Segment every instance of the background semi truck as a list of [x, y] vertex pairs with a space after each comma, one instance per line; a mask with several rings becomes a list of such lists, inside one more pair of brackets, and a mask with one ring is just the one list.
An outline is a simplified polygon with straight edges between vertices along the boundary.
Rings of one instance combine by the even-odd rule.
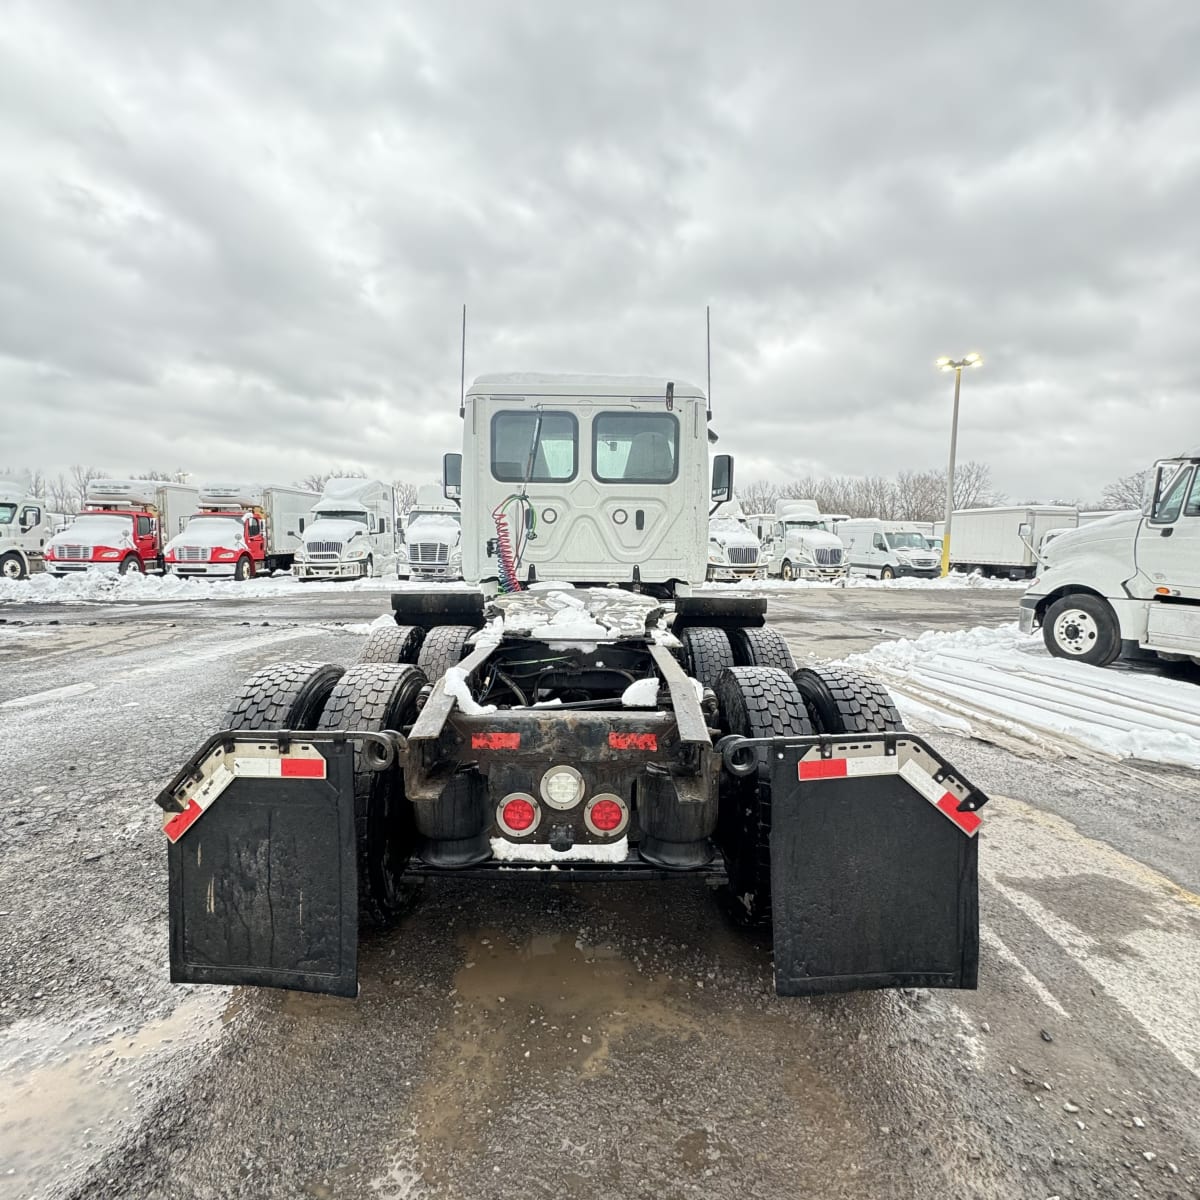
[[28, 480], [0, 480], [0, 578], [23, 579], [42, 569], [45, 544], [53, 537], [55, 529], [64, 519], [62, 514], [47, 512], [44, 500], [31, 493]]
[[435, 484], [419, 488], [417, 504], [406, 514], [403, 545], [397, 551], [397, 574], [403, 578], [434, 580], [458, 580], [462, 578], [462, 530], [460, 509], [457, 503], [446, 498], [441, 487]]
[[358, 922], [389, 922], [409, 904], [408, 880], [453, 874], [527, 883], [706, 878], [724, 886], [733, 912], [772, 931], [776, 991], [791, 995], [887, 986], [974, 987], [977, 973], [977, 811], [986, 798], [921, 737], [905, 731], [880, 684], [837, 668], [796, 668], [784, 638], [765, 623], [765, 599], [726, 593], [692, 594], [706, 574], [707, 509], [732, 498], [733, 460], [722, 454], [709, 467], [707, 406], [700, 390], [674, 381], [616, 377], [485, 376], [464, 395], [463, 454], [446, 457], [446, 491], [463, 493], [464, 553], [476, 591], [405, 590], [391, 597], [395, 623], [373, 629], [354, 666], [298, 661], [264, 667], [238, 691], [222, 724], [159, 794], [168, 846], [172, 979], [193, 983], [238, 983], [356, 995]]
[[711, 580], [736, 580], [757, 578], [765, 574], [766, 560], [759, 538], [751, 527], [749, 520], [743, 513], [739, 502], [735, 499], [717, 506], [710, 517], [707, 578]]
[[293, 574], [302, 582], [317, 579], [352, 579], [380, 574], [395, 568], [398, 538], [393, 487], [380, 481], [361, 478], [331, 478], [326, 483], [320, 497], [311, 510], [293, 561]]
[[834, 580], [845, 576], [847, 568], [845, 550], [841, 539], [830, 531], [830, 522], [822, 515], [816, 502], [810, 499], [778, 500], [774, 514], [758, 514], [752, 520], [762, 541], [768, 575], [790, 580], [797, 579]]
[[1070, 506], [1009, 506], [954, 511], [951, 528], [950, 553], [951, 569], [964, 572], [978, 571], [987, 576], [999, 575], [1015, 579], [1032, 577], [1036, 571], [1039, 552], [1048, 535], [1077, 527], [1079, 516], [1077, 509]]
[[57, 576], [94, 569], [124, 573], [164, 570], [164, 544], [185, 527], [198, 502], [198, 489], [184, 485], [147, 480], [94, 479], [87, 485], [85, 508], [64, 531], [48, 541], [44, 552], [46, 569]]
[[1200, 665], [1200, 449], [1155, 463], [1152, 492], [1145, 511], [1118, 512], [1062, 534], [1045, 543], [1037, 576], [1020, 602], [1020, 624], [1025, 633], [1041, 626], [1046, 647], [1057, 656], [1104, 667], [1123, 653], [1131, 657], [1154, 656], [1170, 661], [1190, 660]]
[[168, 572], [182, 576], [229, 577], [240, 580], [265, 572], [290, 571], [312, 505], [320, 498], [314, 491], [273, 485], [216, 483], [200, 487], [199, 510], [188, 521], [183, 531], [167, 544], [164, 556]]

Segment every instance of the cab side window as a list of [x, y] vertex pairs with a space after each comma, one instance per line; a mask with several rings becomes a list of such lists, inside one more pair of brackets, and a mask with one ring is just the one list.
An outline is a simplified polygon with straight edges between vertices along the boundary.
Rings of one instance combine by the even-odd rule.
[[1184, 507], [1184, 516], [1189, 517], [1200, 517], [1200, 468], [1195, 473], [1187, 501]]
[[24, 508], [21, 515], [20, 524], [23, 530], [28, 530], [40, 523], [41, 517], [40, 509], [34, 507]]
[[883, 535], [877, 533], [874, 535], [873, 542], [873, 547], [878, 550], [886, 552], [887, 550], [887, 545]]
[[152, 533], [152, 527], [151, 518], [147, 516], [137, 516], [137, 536], [146, 536]]
[[1163, 490], [1154, 505], [1151, 521], [1157, 523], [1171, 523], [1179, 518], [1192, 476], [1189, 468], [1179, 470], [1170, 481], [1165, 481]]

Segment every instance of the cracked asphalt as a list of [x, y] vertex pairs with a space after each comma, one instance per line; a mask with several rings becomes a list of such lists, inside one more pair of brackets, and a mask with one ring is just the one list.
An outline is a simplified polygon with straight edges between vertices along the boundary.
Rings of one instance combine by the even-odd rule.
[[[175, 986], [167, 981], [165, 848], [153, 796], [217, 721], [239, 682], [259, 665], [288, 658], [351, 662], [385, 595], [323, 593], [241, 600], [0, 606], [0, 1198], [537, 1197], [1056, 1197], [1200, 1196], [1200, 850], [1195, 773], [936, 733], [930, 741], [992, 796], [981, 835], [981, 966], [978, 992], [884, 992], [795, 1001], [773, 995], [768, 941], [733, 925], [715, 891], [696, 879], [609, 885], [520, 880], [440, 880], [419, 886], [397, 927], [363, 936], [357, 1001], [257, 990]], [[889, 637], [1014, 620], [1015, 591], [846, 589], [770, 593], [771, 616], [801, 661], [840, 657]]]

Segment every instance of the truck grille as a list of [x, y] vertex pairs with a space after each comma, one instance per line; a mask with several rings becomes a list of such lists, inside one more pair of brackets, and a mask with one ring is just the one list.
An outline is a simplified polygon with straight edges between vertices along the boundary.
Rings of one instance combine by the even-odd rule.
[[412, 543], [409, 550], [409, 559], [410, 563], [435, 565], [448, 563], [449, 553], [449, 547], [443, 543]]
[[814, 552], [814, 561], [816, 565], [825, 566], [842, 566], [844, 555], [844, 550], [840, 548], [816, 548]]
[[176, 553], [177, 560], [183, 562], [205, 562], [209, 560], [210, 551], [208, 547], [200, 546], [182, 546], [177, 548]]
[[307, 544], [307, 549], [310, 557], [315, 558], [335, 559], [340, 557], [343, 547], [343, 543], [339, 541], [322, 541]]
[[81, 545], [62, 545], [55, 550], [56, 557], [65, 560], [85, 561], [90, 560], [92, 553], [92, 547]]
[[744, 565], [754, 565], [758, 558], [758, 552], [752, 547], [733, 546], [727, 548], [728, 559], [731, 564]]

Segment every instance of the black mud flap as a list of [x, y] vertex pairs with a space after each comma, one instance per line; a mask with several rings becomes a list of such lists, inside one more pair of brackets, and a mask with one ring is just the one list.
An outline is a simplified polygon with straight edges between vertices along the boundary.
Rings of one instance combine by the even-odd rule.
[[357, 994], [357, 894], [353, 778], [353, 744], [345, 739], [297, 742], [273, 733], [211, 739], [158, 801], [168, 811], [164, 826], [169, 842], [170, 975], [173, 982], [264, 986], [352, 997]]
[[977, 983], [978, 935], [977, 831], [981, 821], [974, 811], [987, 801], [918, 736], [902, 733], [775, 740], [770, 753], [772, 785], [770, 850], [775, 983], [779, 995], [805, 995], [881, 987], [975, 988]]

